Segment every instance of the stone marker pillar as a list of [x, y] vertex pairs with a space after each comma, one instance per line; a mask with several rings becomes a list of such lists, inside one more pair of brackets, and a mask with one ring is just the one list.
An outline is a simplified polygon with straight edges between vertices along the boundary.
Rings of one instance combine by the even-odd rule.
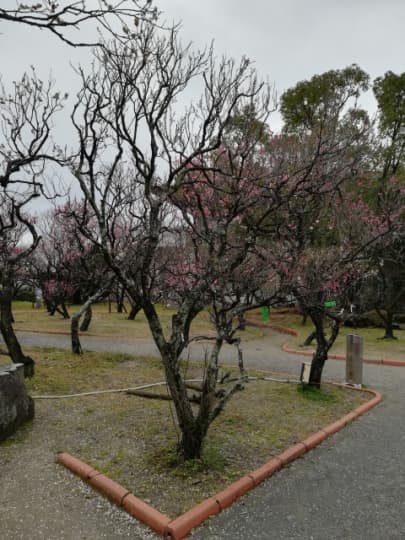
[[363, 340], [360, 336], [349, 334], [346, 338], [346, 383], [358, 386], [361, 386], [362, 382], [363, 353]]

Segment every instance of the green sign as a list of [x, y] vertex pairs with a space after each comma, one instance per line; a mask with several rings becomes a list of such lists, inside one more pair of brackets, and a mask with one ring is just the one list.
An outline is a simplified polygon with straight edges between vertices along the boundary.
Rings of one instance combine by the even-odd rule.
[[329, 300], [331, 301], [326, 301], [324, 304], [325, 307], [336, 307], [336, 301], [334, 300]]
[[268, 306], [263, 306], [262, 309], [262, 320], [263, 322], [267, 322], [268, 320], [269, 310]]

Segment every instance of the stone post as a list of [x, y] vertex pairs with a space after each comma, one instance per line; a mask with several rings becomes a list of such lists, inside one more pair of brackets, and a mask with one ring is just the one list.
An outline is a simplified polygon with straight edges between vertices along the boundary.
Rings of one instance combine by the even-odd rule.
[[358, 386], [362, 386], [363, 353], [363, 340], [360, 336], [349, 334], [346, 338], [346, 383]]

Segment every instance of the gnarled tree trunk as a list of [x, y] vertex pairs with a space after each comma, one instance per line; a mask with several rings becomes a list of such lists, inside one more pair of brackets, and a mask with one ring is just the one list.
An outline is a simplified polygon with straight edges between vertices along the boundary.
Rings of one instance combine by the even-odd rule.
[[125, 301], [125, 292], [126, 292], [124, 287], [119, 287], [117, 290], [116, 295], [117, 309], [117, 313], [121, 313], [125, 312], [126, 314]]
[[136, 316], [139, 312], [141, 310], [141, 306], [135, 303], [133, 304], [131, 304], [131, 308], [130, 312], [128, 316], [128, 320], [135, 320]]
[[324, 366], [328, 358], [328, 353], [339, 333], [339, 323], [334, 319], [331, 320], [331, 335], [328, 339], [325, 334], [324, 324], [325, 320], [325, 315], [322, 310], [319, 309], [308, 312], [315, 327], [316, 349], [312, 359], [309, 384], [312, 386], [320, 387], [322, 376]]
[[200, 458], [202, 452], [204, 441], [210, 425], [224, 409], [225, 405], [235, 392], [243, 388], [242, 381], [244, 376], [242, 352], [238, 343], [238, 361], [241, 374], [241, 379], [234, 383], [226, 390], [217, 391], [218, 363], [219, 355], [223, 342], [223, 338], [217, 337], [213, 345], [205, 371], [203, 383], [201, 387], [201, 396], [198, 410], [193, 410], [191, 402], [187, 392], [187, 387], [180, 370], [180, 356], [187, 341], [189, 322], [181, 322], [179, 315], [174, 316], [172, 324], [172, 333], [170, 342], [166, 341], [153, 305], [150, 304], [143, 306], [155, 342], [160, 352], [165, 372], [166, 379], [175, 408], [181, 434], [179, 445], [179, 451], [185, 460]]
[[316, 333], [314, 330], [305, 340], [303, 344], [305, 346], [310, 346], [312, 343], [316, 338]]
[[323, 338], [317, 339], [317, 344], [315, 352], [313, 356], [311, 364], [310, 377], [309, 384], [312, 386], [320, 387], [321, 383], [323, 369], [326, 361], [328, 358], [328, 349], [326, 341], [323, 336]]
[[89, 298], [71, 318], [71, 338], [72, 352], [75, 354], [82, 354], [83, 352], [79, 336], [79, 325], [81, 316], [86, 313], [90, 309], [91, 314], [91, 305], [99, 299], [105, 294], [107, 287], [104, 287]]
[[9, 291], [4, 287], [0, 297], [0, 330], [10, 356], [13, 363], [20, 363], [24, 365], [24, 373], [25, 377], [32, 377], [34, 374], [34, 361], [31, 357], [24, 354], [14, 331], [12, 323], [13, 323], [12, 310], [12, 296], [11, 291]]
[[378, 314], [384, 323], [385, 331], [385, 333], [382, 339], [393, 340], [397, 339], [395, 335], [394, 334], [394, 312], [390, 311], [391, 310], [386, 310], [384, 315], [383, 311], [377, 308], [376, 310]]
[[70, 316], [65, 303], [63, 301], [58, 308], [59, 304], [53, 302], [45, 301], [47, 310], [50, 316], [53, 316], [56, 312], [60, 314], [64, 319], [68, 319], [71, 317]]
[[80, 326], [80, 331], [85, 332], [88, 330], [92, 319], [92, 307], [93, 306], [89, 305], [84, 313], [82, 324]]
[[172, 333], [170, 341], [166, 340], [158, 317], [153, 304], [147, 303], [142, 306], [149, 323], [152, 335], [161, 355], [166, 380], [175, 409], [181, 435], [181, 439], [179, 443], [179, 452], [186, 459], [195, 459], [201, 456], [203, 441], [209, 425], [210, 402], [212, 395], [211, 391], [213, 374], [206, 375], [201, 394], [201, 402], [198, 413], [194, 413], [185, 382], [181, 372], [179, 359], [186, 343], [184, 339], [188, 334], [188, 324], [175, 315], [172, 324]]

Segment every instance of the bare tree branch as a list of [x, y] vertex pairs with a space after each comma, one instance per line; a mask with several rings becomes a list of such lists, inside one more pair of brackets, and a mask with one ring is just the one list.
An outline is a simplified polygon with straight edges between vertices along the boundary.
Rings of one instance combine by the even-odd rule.
[[[49, 31], [66, 44], [73, 47], [83, 47], [104, 46], [102, 37], [97, 41], [87, 41], [75, 37], [74, 32], [84, 34], [92, 27], [97, 30], [100, 35], [104, 34], [111, 35], [116, 39], [125, 41], [136, 34], [140, 21], [145, 20], [156, 23], [159, 13], [157, 8], [152, 5], [152, 0], [98, 0], [97, 7], [92, 7], [92, 2], [85, 0], [68, 1], [46, 0], [39, 2], [33, 2], [29, 0], [23, 2], [16, 0], [14, 9], [0, 8], [0, 19], [40, 29]], [[73, 33], [68, 31], [73, 29]]]

